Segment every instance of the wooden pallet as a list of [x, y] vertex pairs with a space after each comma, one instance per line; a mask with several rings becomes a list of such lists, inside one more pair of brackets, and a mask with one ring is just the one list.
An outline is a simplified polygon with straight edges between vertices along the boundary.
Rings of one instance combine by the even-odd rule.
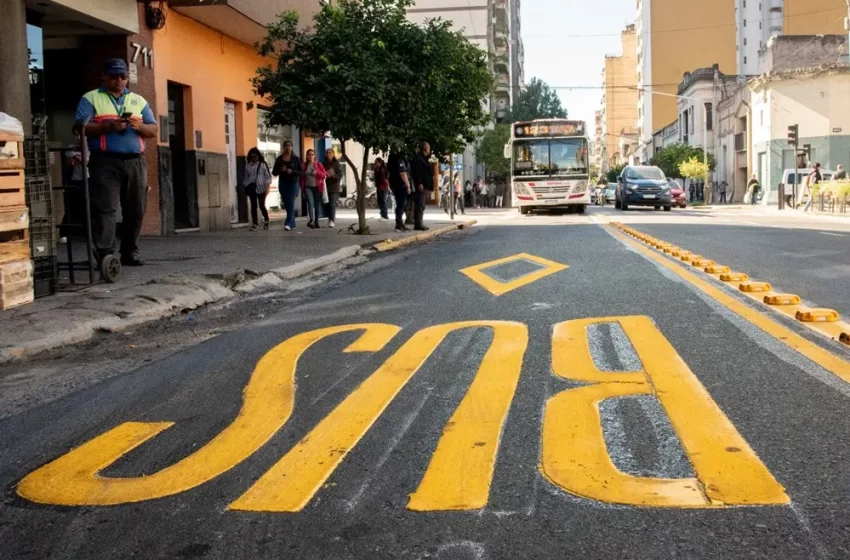
[[4, 207], [0, 206], [0, 232], [10, 232], [28, 229], [30, 222], [29, 211], [26, 206], [20, 206]]
[[3, 287], [0, 291], [0, 310], [3, 310], [34, 302], [34, 283], [32, 277]]
[[25, 190], [25, 175], [23, 169], [4, 169], [0, 168], [0, 207], [14, 207], [26, 205]]
[[0, 264], [0, 291], [12, 286], [28, 280], [33, 280], [34, 269], [32, 260], [27, 259], [24, 259]]
[[[0, 131], [0, 151], [5, 152], [13, 152], [16, 157], [0, 157], [0, 169], [25, 169], [24, 137]], [[9, 144], [15, 144], [11, 147]]]

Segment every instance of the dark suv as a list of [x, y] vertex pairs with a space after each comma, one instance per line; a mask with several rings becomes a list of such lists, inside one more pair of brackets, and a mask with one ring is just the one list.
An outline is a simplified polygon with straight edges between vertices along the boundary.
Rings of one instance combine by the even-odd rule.
[[626, 166], [619, 177], [615, 198], [615, 209], [626, 210], [631, 206], [652, 206], [657, 210], [663, 207], [665, 211], [670, 211], [672, 207], [672, 191], [664, 174], [658, 167], [650, 166]]

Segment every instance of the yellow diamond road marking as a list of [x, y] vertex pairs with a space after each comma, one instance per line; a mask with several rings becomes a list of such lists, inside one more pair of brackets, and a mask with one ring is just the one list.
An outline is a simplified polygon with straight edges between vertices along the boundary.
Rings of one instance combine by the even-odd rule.
[[[525, 253], [521, 253], [513, 256], [487, 262], [460, 270], [465, 275], [494, 295], [499, 296], [566, 269], [568, 266]], [[507, 282], [501, 282], [486, 274], [485, 270], [501, 265], [518, 261], [526, 261], [536, 263], [545, 267]]]

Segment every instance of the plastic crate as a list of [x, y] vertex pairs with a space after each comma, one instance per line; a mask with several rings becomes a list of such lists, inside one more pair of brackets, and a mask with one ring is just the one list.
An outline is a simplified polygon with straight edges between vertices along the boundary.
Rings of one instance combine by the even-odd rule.
[[52, 201], [52, 192], [49, 175], [34, 176], [28, 173], [25, 180], [26, 199], [29, 206], [35, 202], [48, 201]]
[[51, 220], [32, 218], [30, 222], [30, 229], [29, 229], [31, 253], [33, 258], [55, 257], [57, 240], [56, 228]]
[[34, 269], [33, 278], [34, 294], [35, 298], [39, 298], [56, 294], [57, 289], [58, 273], [56, 257], [49, 257], [33, 258]]
[[49, 158], [46, 138], [39, 136], [27, 136], [24, 140], [25, 170], [28, 176], [45, 176], [49, 174]]

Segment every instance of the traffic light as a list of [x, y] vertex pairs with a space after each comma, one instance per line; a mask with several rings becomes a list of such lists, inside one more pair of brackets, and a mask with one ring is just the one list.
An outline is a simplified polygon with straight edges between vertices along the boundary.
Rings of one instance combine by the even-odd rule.
[[811, 160], [811, 144], [804, 144], [803, 146], [803, 150], [802, 150], [808, 160]]
[[799, 137], [799, 125], [794, 125], [788, 126], [788, 141], [790, 145], [798, 146]]

